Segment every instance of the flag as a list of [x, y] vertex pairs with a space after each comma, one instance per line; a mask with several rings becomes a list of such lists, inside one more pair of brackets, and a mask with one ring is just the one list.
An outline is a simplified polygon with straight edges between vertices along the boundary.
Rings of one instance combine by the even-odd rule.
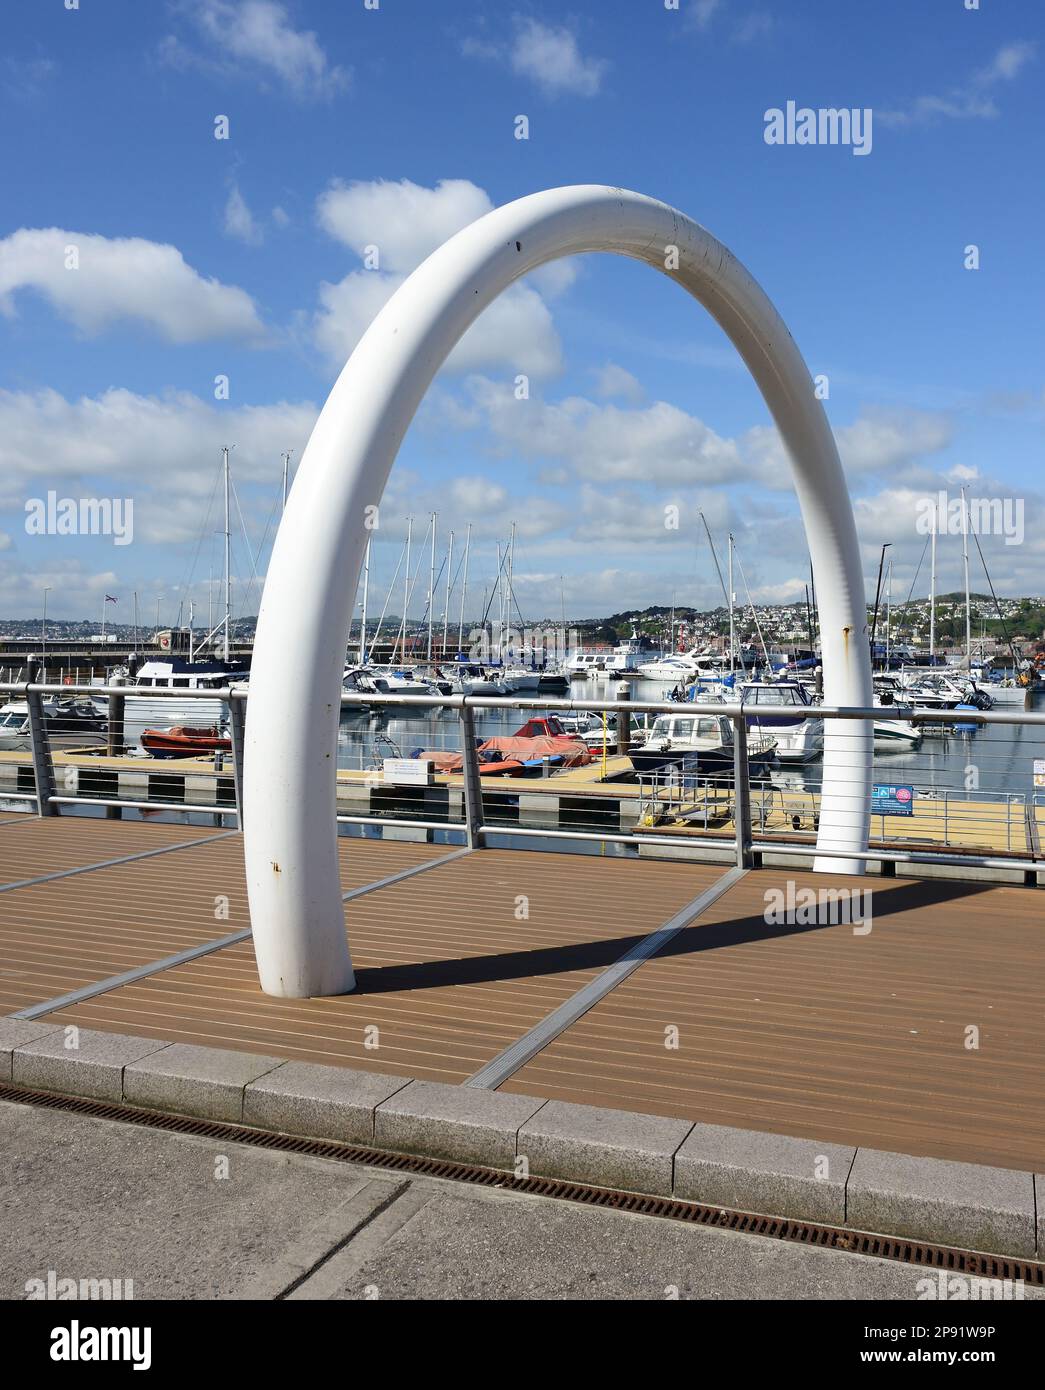
[[118, 602], [118, 598], [105, 594], [105, 602], [111, 602], [116, 603]]

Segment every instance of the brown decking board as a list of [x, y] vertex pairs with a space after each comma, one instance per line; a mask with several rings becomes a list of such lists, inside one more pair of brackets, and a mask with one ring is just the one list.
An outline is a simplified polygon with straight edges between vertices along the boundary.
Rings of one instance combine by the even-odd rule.
[[[226, 935], [249, 926], [241, 838], [236, 834], [157, 856], [0, 893], [0, 1014], [23, 1009]], [[444, 846], [343, 838], [339, 842], [342, 885], [347, 891], [449, 852]], [[124, 855], [179, 842], [165, 833], [179, 830], [191, 842], [194, 827], [131, 823], [122, 826]], [[93, 821], [68, 818], [65, 830], [52, 837], [68, 858], [74, 855], [76, 837]], [[78, 862], [95, 863], [99, 840], [88, 827]], [[36, 839], [34, 830], [18, 831], [19, 838]]]
[[[763, 870], [750, 873], [653, 958], [501, 1086], [501, 1090], [724, 1125], [1041, 1172], [1045, 1166], [1045, 1012], [1041, 1000], [1045, 961], [1045, 898], [1034, 889], [967, 883], [845, 878], [798, 871]], [[872, 889], [872, 931], [857, 937], [848, 925], [767, 927], [764, 918], [766, 889], [784, 886], [789, 876], [800, 886]], [[979, 1050], [965, 1049], [965, 1028], [980, 1028]], [[679, 1028], [679, 1050], [665, 1048], [665, 1028]]]
[[[347, 904], [346, 918], [357, 976], [357, 991], [344, 997], [297, 1000], [272, 998], [260, 992], [251, 943], [242, 943], [47, 1016], [52, 1021], [330, 1063], [447, 1082], [462, 1082], [622, 954], [632, 941], [663, 924], [722, 874], [716, 866], [517, 851], [481, 850]], [[516, 918], [518, 895], [529, 896], [529, 920]], [[367, 1029], [377, 1027], [377, 1048], [367, 1048]]]
[[33, 817], [28, 815], [19, 825], [0, 826], [0, 885], [122, 857], [142, 851], [204, 839], [221, 833], [221, 828], [156, 822], [119, 822], [98, 817], [76, 816]]

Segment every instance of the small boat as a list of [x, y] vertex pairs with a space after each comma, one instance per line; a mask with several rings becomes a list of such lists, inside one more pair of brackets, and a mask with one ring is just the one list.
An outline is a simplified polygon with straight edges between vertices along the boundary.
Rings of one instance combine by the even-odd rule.
[[[46, 696], [41, 702], [48, 742], [52, 749], [60, 748], [105, 746], [107, 742], [107, 712], [88, 698]], [[32, 748], [28, 702], [21, 700], [5, 703], [0, 710], [0, 750], [15, 751], [28, 751]]]
[[[629, 757], [634, 769], [641, 774], [674, 768], [681, 772], [725, 779], [732, 776], [734, 763], [734, 743], [732, 723], [726, 716], [695, 712], [659, 715], [643, 745], [630, 750]], [[748, 739], [748, 763], [751, 770], [763, 767], [772, 760], [776, 747], [775, 738], [755, 733]]]
[[756, 712], [748, 717], [748, 727], [762, 733], [768, 730], [777, 742], [776, 756], [780, 762], [807, 763], [819, 757], [823, 750], [823, 720], [814, 714], [815, 707], [807, 689], [798, 680], [746, 681], [741, 687], [741, 702], [745, 709], [752, 709]]
[[221, 733], [219, 726], [201, 727], [179, 725], [166, 729], [146, 729], [141, 736], [142, 747], [152, 756], [159, 758], [188, 757], [204, 754], [231, 752], [232, 747], [231, 738]]

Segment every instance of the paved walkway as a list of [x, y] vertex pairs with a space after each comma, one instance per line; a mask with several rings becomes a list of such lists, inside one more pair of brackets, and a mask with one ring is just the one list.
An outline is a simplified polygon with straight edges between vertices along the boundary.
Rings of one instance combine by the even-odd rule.
[[915, 1299], [925, 1270], [884, 1261], [547, 1200], [232, 1145], [0, 1102], [0, 1230], [0, 1299], [20, 1299], [33, 1279], [132, 1280], [136, 1299], [292, 1298], [345, 1299]]

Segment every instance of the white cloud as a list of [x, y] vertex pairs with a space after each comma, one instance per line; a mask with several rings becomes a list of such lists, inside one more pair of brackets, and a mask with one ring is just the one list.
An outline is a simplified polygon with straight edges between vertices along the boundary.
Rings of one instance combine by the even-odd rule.
[[[479, 317], [447, 359], [446, 370], [464, 372], [502, 368], [540, 378], [552, 376], [561, 368], [561, 347], [549, 310], [537, 293], [524, 285], [515, 285], [503, 293]], [[315, 342], [333, 363], [343, 364], [378, 312], [407, 277], [368, 271], [353, 271], [337, 284], [321, 283], [319, 291], [320, 309], [315, 318]]]
[[22, 516], [27, 497], [42, 497], [50, 487], [69, 496], [78, 486], [87, 492], [135, 499], [135, 542], [158, 543], [193, 539], [198, 535], [223, 444], [235, 444], [234, 465], [239, 483], [276, 481], [281, 471], [280, 452], [289, 447], [299, 459], [318, 411], [311, 402], [221, 408], [187, 392], [145, 397], [117, 387], [96, 396], [69, 400], [56, 391], [0, 392], [0, 507]]
[[381, 271], [409, 272], [453, 234], [492, 210], [493, 205], [486, 192], [466, 179], [441, 180], [434, 188], [426, 188], [405, 179], [398, 182], [383, 180], [345, 184], [336, 180], [317, 199], [317, 215], [321, 228], [362, 257], [367, 246], [377, 246]]
[[[952, 441], [953, 431], [949, 418], [936, 413], [912, 410], [879, 410], [867, 412], [851, 424], [833, 429], [843, 467], [848, 475], [875, 474], [883, 475], [906, 471], [914, 475], [925, 476], [924, 457], [943, 451]], [[792, 473], [781, 439], [773, 425], [753, 427], [742, 439], [743, 454], [757, 465], [766, 486], [792, 487]]]
[[578, 395], [553, 404], [536, 398], [517, 401], [511, 387], [476, 377], [467, 384], [475, 406], [482, 412], [496, 448], [533, 459], [558, 461], [571, 469], [575, 477], [606, 481], [642, 481], [652, 484], [694, 486], [702, 483], [736, 481], [747, 471], [735, 441], [722, 438], [697, 418], [661, 400], [640, 409], [624, 409], [615, 404], [598, 405]]
[[570, 93], [585, 96], [595, 96], [600, 89], [602, 78], [608, 66], [605, 60], [586, 58], [580, 52], [575, 35], [565, 27], [551, 27], [531, 18], [518, 20], [510, 54], [511, 66], [516, 73], [534, 79], [546, 94]]
[[[332, 183], [317, 201], [317, 220], [328, 233], [363, 258], [371, 247], [377, 248], [378, 268], [352, 271], [336, 284], [321, 283], [314, 332], [317, 344], [336, 364], [345, 361], [369, 324], [406, 277], [427, 256], [453, 234], [492, 209], [487, 193], [467, 180], [442, 180], [432, 189], [404, 180], [396, 182], [381, 180], [370, 183]], [[540, 294], [527, 284], [517, 284], [500, 296], [482, 314], [447, 360], [450, 371], [469, 371], [501, 367], [541, 378], [554, 374], [561, 367], [561, 350], [550, 312]], [[570, 271], [558, 286], [569, 283]]]
[[263, 239], [262, 231], [241, 193], [238, 185], [232, 184], [224, 213], [224, 230], [226, 235], [250, 245], [259, 245]]
[[172, 35], [161, 46], [161, 56], [176, 66], [202, 63], [225, 71], [240, 70], [276, 77], [296, 97], [303, 100], [327, 98], [348, 87], [350, 74], [345, 68], [332, 64], [314, 32], [294, 29], [285, 6], [273, 0], [190, 0], [185, 8], [209, 46], [207, 57], [202, 59]]
[[[0, 240], [0, 314], [14, 315], [16, 291], [31, 289], [43, 294], [57, 311], [85, 333], [94, 335], [121, 321], [138, 321], [173, 343], [187, 343], [222, 338], [260, 339], [265, 333], [253, 300], [244, 290], [204, 277], [187, 264], [176, 247], [137, 238], [111, 238], [57, 229], [22, 229]], [[68, 268], [71, 247], [78, 255], [78, 268]]]
[[566, 93], [589, 97], [597, 94], [610, 63], [605, 60], [586, 57], [581, 53], [575, 33], [565, 26], [550, 26], [530, 17], [515, 15], [513, 19], [514, 33], [509, 42], [499, 42], [468, 37], [460, 44], [464, 56], [504, 62], [518, 75], [534, 80], [547, 96], [556, 96]]
[[940, 119], [993, 119], [1000, 114], [993, 94], [999, 83], [1012, 81], [1036, 55], [1037, 45], [1032, 41], [1016, 40], [1002, 46], [988, 65], [976, 72], [964, 83], [951, 88], [946, 95], [921, 95], [905, 108], [875, 111], [875, 117], [885, 124], [900, 127], [932, 123]]
[[601, 398], [619, 398], [630, 404], [639, 404], [645, 400], [645, 391], [635, 376], [615, 363], [608, 363], [596, 370], [596, 394]]

